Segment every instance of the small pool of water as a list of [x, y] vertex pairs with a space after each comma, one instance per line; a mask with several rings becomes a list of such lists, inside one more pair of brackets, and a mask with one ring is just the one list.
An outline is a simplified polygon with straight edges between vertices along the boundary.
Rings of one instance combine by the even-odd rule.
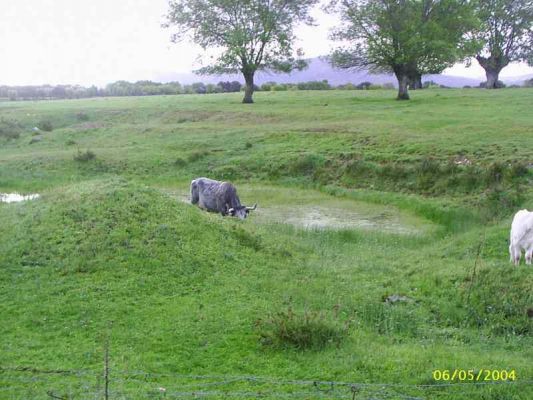
[[[283, 223], [306, 229], [343, 229], [376, 230], [389, 233], [406, 234], [419, 234], [428, 233], [437, 227], [427, 220], [411, 213], [403, 211], [392, 205], [380, 205], [344, 198], [340, 198], [312, 190], [292, 189], [283, 187], [250, 185], [238, 185], [237, 189], [242, 203], [246, 205], [258, 204], [257, 210], [252, 212], [249, 221], [253, 223], [267, 224], [272, 223]], [[186, 188], [169, 189], [165, 188], [163, 191], [180, 201], [190, 203], [190, 194]]]
[[0, 193], [0, 203], [7, 203], [20, 202], [28, 200], [32, 200], [37, 198], [41, 196], [38, 194], [34, 194], [22, 195], [18, 193]]
[[419, 232], [420, 228], [402, 218], [395, 212], [375, 210], [364, 210], [358, 211], [341, 207], [317, 206], [300, 205], [289, 208], [276, 206], [263, 209], [258, 218], [259, 222], [273, 222], [289, 224], [309, 229], [368, 229], [379, 230], [387, 232], [402, 233], [406, 234]]

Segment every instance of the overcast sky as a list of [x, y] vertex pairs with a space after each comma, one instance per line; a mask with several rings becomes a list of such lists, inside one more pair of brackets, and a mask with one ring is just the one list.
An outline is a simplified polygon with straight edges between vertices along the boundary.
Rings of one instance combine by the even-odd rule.
[[[75, 84], [103, 86], [107, 83], [122, 79], [131, 81], [153, 79], [160, 75], [175, 72], [188, 72], [199, 67], [198, 56], [203, 54], [202, 49], [190, 43], [172, 44], [169, 39], [171, 32], [161, 27], [168, 5], [168, 0], [0, 0], [0, 84], [14, 85], [33, 84]], [[306, 58], [328, 54], [332, 44], [327, 38], [329, 29], [339, 23], [337, 19], [316, 9], [313, 13], [319, 25], [314, 27], [300, 26], [296, 32], [300, 39], [296, 46], [303, 48]], [[484, 77], [483, 70], [474, 62], [473, 68], [457, 66], [447, 73], [479, 78]], [[502, 77], [533, 73], [533, 69], [523, 65], [511, 65], [502, 71]]]

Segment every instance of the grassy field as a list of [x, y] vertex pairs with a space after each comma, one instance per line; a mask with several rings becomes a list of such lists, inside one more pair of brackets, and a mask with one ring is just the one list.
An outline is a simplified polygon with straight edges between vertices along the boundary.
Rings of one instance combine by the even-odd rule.
[[[104, 398], [104, 348], [109, 347], [110, 399], [173, 398], [343, 398], [528, 399], [533, 397], [533, 320], [526, 315], [533, 306], [533, 267], [512, 267], [508, 259], [508, 236], [512, 214], [520, 208], [533, 208], [533, 115], [533, 90], [427, 90], [415, 92], [410, 102], [395, 102], [389, 91], [257, 92], [255, 105], [240, 105], [240, 94], [0, 103], [0, 192], [41, 193], [39, 200], [0, 205], [0, 399]], [[210, 214], [185, 203], [188, 182], [199, 175], [236, 182], [243, 203], [259, 203], [258, 211], [245, 222]], [[438, 387], [433, 370], [516, 370], [515, 382], [479, 381]], [[309, 218], [330, 220], [336, 229], [304, 229]], [[36, 135], [33, 126], [52, 128]], [[356, 388], [342, 382], [360, 382]], [[385, 301], [394, 295], [402, 301]]]

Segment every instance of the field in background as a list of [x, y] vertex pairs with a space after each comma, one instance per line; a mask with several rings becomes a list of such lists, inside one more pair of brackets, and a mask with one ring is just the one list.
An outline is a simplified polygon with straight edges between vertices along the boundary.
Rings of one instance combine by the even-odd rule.
[[[101, 376], [105, 343], [109, 341], [111, 398], [184, 398], [205, 397], [278, 398], [352, 398], [351, 386], [339, 382], [367, 383], [356, 388], [361, 398], [528, 399], [533, 395], [533, 321], [526, 313], [533, 305], [533, 267], [510, 267], [507, 250], [510, 219], [517, 208], [533, 208], [532, 172], [533, 124], [533, 90], [429, 90], [413, 92], [413, 101], [397, 103], [389, 91], [257, 92], [254, 106], [240, 105], [240, 94], [0, 103], [0, 192], [40, 192], [43, 197], [26, 203], [0, 205], [0, 298], [2, 321], [0, 328], [0, 398], [50, 398], [49, 393], [70, 398], [101, 398], [104, 385]], [[258, 202], [263, 211], [243, 222], [206, 213], [180, 201], [190, 179], [201, 176], [235, 181], [244, 202]], [[416, 235], [377, 229], [307, 230], [283, 223], [300, 204], [367, 214], [419, 227]], [[513, 384], [430, 387], [433, 369], [515, 369], [519, 379]], [[23, 372], [26, 367], [63, 373]], [[268, 222], [280, 206], [284, 216]], [[337, 382], [314, 385], [315, 380]]]

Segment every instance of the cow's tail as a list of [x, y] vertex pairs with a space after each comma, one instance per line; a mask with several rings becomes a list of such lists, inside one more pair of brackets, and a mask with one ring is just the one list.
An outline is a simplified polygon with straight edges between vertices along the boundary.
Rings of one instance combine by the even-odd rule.
[[199, 193], [198, 182], [195, 180], [194, 179], [191, 183], [191, 203], [193, 204], [197, 204], [199, 201]]

